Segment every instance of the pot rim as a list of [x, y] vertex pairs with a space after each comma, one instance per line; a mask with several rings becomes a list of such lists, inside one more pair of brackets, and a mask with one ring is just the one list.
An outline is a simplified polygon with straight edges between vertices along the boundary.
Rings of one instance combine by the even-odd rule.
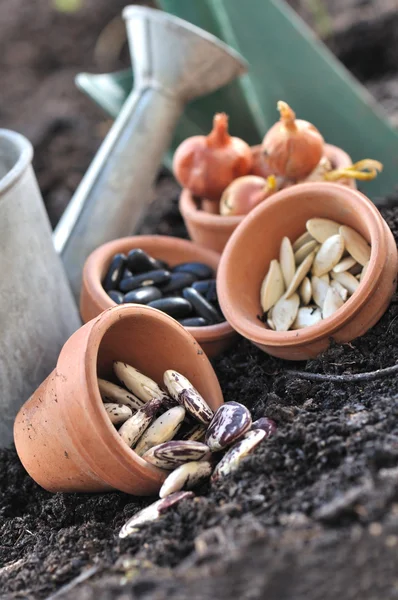
[[[87, 422], [89, 427], [92, 422], [96, 428], [98, 436], [116, 461], [125, 468], [131, 470], [132, 478], [137, 469], [142, 477], [148, 478], [157, 485], [161, 485], [167, 476], [166, 472], [148, 463], [123, 441], [106, 413], [98, 385], [97, 360], [99, 348], [106, 333], [116, 322], [125, 319], [140, 312], [149, 313], [154, 320], [166, 322], [170, 325], [170, 317], [155, 309], [147, 306], [127, 304], [110, 308], [104, 311], [96, 318], [86, 324], [84, 328], [89, 327], [80, 351], [83, 357], [82, 368], [86, 382], [86, 388], [81, 398], [87, 412]], [[70, 435], [79, 453], [94, 472], [111, 486], [115, 487], [111, 474], [100, 466], [96, 460], [95, 453], [87, 449], [80, 435], [73, 435], [74, 431], [73, 423], [69, 417], [68, 410], [63, 410], [63, 418], [68, 421]], [[175, 322], [185, 337], [189, 336], [186, 331], [179, 323]], [[62, 351], [58, 359], [62, 366]], [[58, 392], [58, 377], [57, 379], [57, 394]], [[64, 371], [61, 365], [60, 372]]]
[[[177, 250], [181, 250], [182, 255], [187, 248], [195, 248], [200, 254], [204, 256], [203, 261], [210, 260], [213, 268], [217, 271], [220, 258], [220, 254], [212, 250], [200, 246], [194, 242], [180, 238], [158, 235], [144, 235], [140, 236], [129, 236], [108, 242], [102, 245], [90, 254], [84, 265], [82, 279], [87, 292], [94, 304], [101, 304], [101, 309], [106, 310], [112, 307], [118, 306], [109, 296], [102, 286], [100, 272], [103, 262], [99, 260], [106, 249], [109, 256], [109, 263], [112, 255], [120, 251], [120, 246], [125, 244], [132, 243], [131, 249], [139, 247], [137, 244], [142, 243], [143, 246], [157, 240], [161, 242], [165, 248], [173, 247]], [[184, 327], [199, 343], [210, 342], [214, 340], [222, 340], [236, 334], [227, 320], [218, 324], [201, 327]], [[130, 303], [130, 306], [145, 306], [138, 304]]]
[[361, 310], [372, 294], [382, 275], [386, 253], [386, 243], [384, 225], [384, 221], [374, 204], [360, 192], [346, 186], [330, 182], [302, 183], [280, 191], [251, 211], [233, 233], [226, 246], [222, 255], [218, 272], [218, 281], [224, 281], [228, 278], [229, 266], [234, 250], [243, 235], [257, 219], [266, 219], [267, 212], [276, 205], [280, 205], [281, 209], [286, 210], [286, 205], [304, 195], [327, 195], [334, 199], [348, 197], [358, 204], [358, 211], [367, 216], [367, 224], [371, 241], [371, 255], [368, 267], [358, 292], [353, 294], [342, 307], [331, 316], [312, 326], [293, 331], [279, 332], [274, 331], [254, 322], [250, 321], [236, 310], [237, 301], [227, 297], [223, 284], [219, 285], [219, 301], [224, 314], [236, 331], [256, 344], [278, 347], [285, 346], [301, 346], [332, 335]]

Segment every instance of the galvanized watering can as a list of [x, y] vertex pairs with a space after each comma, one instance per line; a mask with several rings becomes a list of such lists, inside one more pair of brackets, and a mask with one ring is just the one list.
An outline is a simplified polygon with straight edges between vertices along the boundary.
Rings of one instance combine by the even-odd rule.
[[33, 150], [30, 142], [18, 133], [0, 129], [0, 268], [1, 272], [0, 301], [0, 448], [9, 445], [13, 438], [12, 432], [14, 419], [20, 407], [54, 368], [60, 350], [67, 339], [81, 324], [61, 261], [53, 246], [50, 225], [31, 164]]
[[102, 243], [131, 234], [141, 215], [164, 154], [170, 144], [176, 124], [187, 102], [194, 98], [208, 93], [227, 83], [246, 70], [246, 63], [238, 54], [213, 36], [182, 20], [157, 10], [141, 7], [125, 7], [124, 13], [135, 76], [135, 85], [60, 221], [54, 233], [55, 248], [61, 255], [75, 298], [79, 297], [82, 269], [87, 256]]

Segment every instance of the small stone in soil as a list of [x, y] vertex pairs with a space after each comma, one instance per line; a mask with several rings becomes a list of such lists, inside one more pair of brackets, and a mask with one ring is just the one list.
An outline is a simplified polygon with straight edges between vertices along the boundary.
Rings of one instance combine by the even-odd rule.
[[198, 292], [192, 288], [185, 288], [182, 293], [184, 298], [189, 301], [196, 311], [198, 315], [211, 322], [211, 324], [215, 324], [220, 322], [220, 316], [215, 308]]
[[172, 273], [169, 281], [165, 284], [161, 286], [161, 290], [163, 295], [168, 295], [174, 292], [181, 291], [183, 288], [188, 287], [196, 281], [196, 277], [190, 273], [180, 272], [182, 273], [176, 272], [178, 273]]
[[169, 280], [171, 275], [170, 272], [162, 269], [163, 270], [154, 270], [149, 273], [145, 273], [128, 278], [121, 281], [119, 287], [122, 292], [127, 292], [141, 287], [150, 286], [157, 286], [163, 283], [167, 283]]
[[216, 285], [216, 279], [209, 279], [207, 280], [203, 280], [194, 282], [191, 287], [197, 291], [211, 303], [215, 303], [218, 301]]
[[211, 325], [211, 323], [205, 319], [201, 317], [190, 317], [183, 319], [179, 320], [180, 324], [184, 326], [185, 327], [200, 327], [207, 326]]
[[127, 266], [130, 271], [135, 275], [149, 272], [154, 270], [163, 269], [159, 262], [151, 257], [142, 249], [137, 248], [130, 251], [127, 256]]
[[120, 292], [116, 290], [111, 290], [108, 292], [108, 296], [117, 304], [119, 304], [123, 303], [124, 297], [124, 295]]
[[182, 263], [176, 266], [171, 270], [174, 272], [187, 272], [193, 274], [196, 278], [201, 280], [210, 279], [213, 277], [213, 269], [207, 265], [203, 263], [199, 262], [188, 262], [186, 263]]
[[125, 294], [123, 302], [128, 303], [147, 304], [152, 301], [160, 299], [162, 295], [161, 291], [157, 287], [151, 286], [145, 286], [147, 287], [138, 288]]
[[221, 450], [232, 444], [246, 432], [250, 429], [252, 422], [251, 415], [249, 411], [246, 407], [239, 403], [233, 401], [226, 403], [219, 407], [210, 423], [206, 433], [205, 442], [213, 452]]
[[155, 308], [177, 319], [181, 319], [188, 316], [192, 313], [192, 307], [191, 303], [187, 300], [183, 298], [177, 297], [169, 297], [165, 298], [162, 298], [149, 303], [148, 306]]
[[103, 287], [107, 292], [111, 290], [117, 289], [121, 280], [125, 266], [126, 258], [124, 254], [116, 254], [113, 258], [109, 267], [106, 275], [103, 282]]

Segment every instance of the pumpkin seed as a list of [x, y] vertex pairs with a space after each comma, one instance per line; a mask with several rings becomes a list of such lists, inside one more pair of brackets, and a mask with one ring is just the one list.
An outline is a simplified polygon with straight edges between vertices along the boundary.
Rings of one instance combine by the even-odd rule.
[[215, 481], [235, 471], [239, 466], [242, 459], [251, 454], [266, 436], [266, 432], [262, 429], [254, 429], [246, 433], [243, 438], [230, 448], [215, 468], [211, 480]]
[[307, 277], [305, 277], [302, 282], [299, 289], [299, 293], [302, 303], [305, 305], [309, 304], [310, 301], [312, 296], [312, 287], [310, 279]]
[[332, 220], [324, 218], [313, 218], [308, 220], [306, 224], [306, 228], [307, 230], [315, 240], [322, 244], [329, 238], [339, 233], [340, 224]]
[[342, 236], [338, 234], [330, 236], [323, 242], [321, 247], [316, 254], [312, 269], [313, 274], [318, 277], [330, 271], [340, 260], [344, 252], [344, 241]]
[[182, 492], [177, 492], [169, 496], [165, 499], [160, 499], [138, 512], [129, 519], [122, 528], [119, 533], [119, 538], [125, 538], [139, 531], [140, 526], [152, 521], [156, 520], [164, 514], [168, 510], [179, 502], [184, 499], [191, 498], [195, 495], [191, 492], [186, 491]]
[[322, 275], [318, 278], [320, 279], [329, 285], [330, 282], [330, 278], [328, 273]]
[[101, 396], [104, 402], [122, 404], [127, 406], [135, 411], [141, 408], [146, 403], [130, 392], [115, 384], [100, 378], [98, 378], [98, 384]]
[[170, 473], [164, 482], [159, 493], [160, 498], [164, 498], [175, 492], [180, 491], [184, 488], [191, 489], [202, 483], [206, 479], [210, 477], [214, 466], [208, 461], [192, 461], [182, 465]]
[[280, 256], [279, 260], [281, 269], [283, 276], [285, 286], [288, 287], [294, 275], [295, 271], [295, 258], [291, 244], [291, 243], [288, 237], [284, 237], [281, 244], [280, 251]]
[[332, 278], [340, 283], [343, 287], [347, 289], [349, 295], [351, 295], [355, 292], [359, 285], [359, 281], [351, 274], [347, 272], [341, 273], [332, 273]]
[[270, 329], [275, 331], [275, 326], [273, 321], [272, 318], [267, 318], [267, 324]]
[[305, 244], [313, 240], [313, 238], [310, 233], [306, 230], [300, 237], [296, 239], [292, 246], [294, 252], [295, 252], [301, 247]]
[[334, 314], [337, 310], [343, 306], [344, 302], [339, 293], [333, 288], [329, 286], [329, 289], [326, 295], [322, 313], [323, 318], [325, 319], [329, 317]]
[[296, 265], [300, 265], [305, 258], [314, 250], [315, 250], [318, 245], [317, 241], [316, 240], [312, 240], [302, 246], [295, 252], [294, 257], [295, 263]]
[[311, 277], [312, 291], [312, 295], [315, 302], [322, 310], [327, 292], [329, 288], [329, 277], [327, 277], [327, 282], [322, 278], [316, 277], [315, 275]]
[[141, 456], [152, 447], [171, 440], [178, 431], [185, 416], [185, 409], [181, 406], [175, 406], [162, 414], [149, 426], [138, 442], [135, 451], [139, 456]]
[[112, 424], [117, 425], [123, 423], [132, 416], [132, 410], [127, 406], [122, 404], [110, 403], [104, 403], [104, 407]]
[[296, 271], [292, 281], [287, 291], [286, 292], [285, 297], [288, 298], [295, 292], [305, 277], [313, 264], [315, 253], [313, 252], [307, 256], [299, 266]]
[[299, 309], [295, 320], [291, 327], [292, 330], [295, 330], [311, 326], [317, 323], [322, 320], [322, 314], [320, 308], [313, 306], [307, 306], [299, 308]]
[[275, 259], [271, 261], [268, 272], [261, 285], [260, 298], [261, 306], [264, 312], [267, 312], [279, 299], [283, 294], [285, 289], [282, 271], [278, 261]]
[[371, 248], [365, 239], [358, 233], [350, 227], [346, 226], [341, 226], [339, 231], [341, 236], [343, 237], [345, 246], [348, 252], [357, 262], [363, 266], [370, 260]]
[[239, 403], [233, 401], [225, 403], [217, 409], [209, 426], [206, 433], [205, 441], [212, 452], [222, 450], [233, 443], [247, 431], [252, 426], [252, 421], [250, 412], [246, 407]]
[[276, 331], [288, 331], [296, 318], [300, 302], [298, 293], [294, 293], [290, 298], [282, 297], [276, 304], [273, 309], [272, 318]]
[[173, 470], [182, 464], [189, 462], [202, 460], [210, 457], [211, 453], [209, 447], [204, 443], [188, 440], [172, 440], [158, 445], [151, 448], [143, 455], [143, 459], [157, 467], [167, 470]]
[[333, 267], [332, 271], [336, 273], [347, 271], [353, 267], [357, 264], [355, 260], [355, 259], [350, 256], [343, 258], [338, 264]]
[[359, 280], [361, 283], [363, 279], [369, 266], [369, 262], [367, 262], [363, 267], [361, 272], [360, 274], [360, 278]]
[[333, 288], [337, 291], [345, 303], [346, 299], [347, 301], [348, 294], [348, 290], [338, 281], [334, 279], [333, 279], [330, 285]]
[[195, 419], [206, 425], [210, 422], [213, 416], [213, 412], [203, 398], [186, 377], [173, 370], [167, 370], [164, 374], [164, 382], [168, 391], [174, 400], [185, 408]]

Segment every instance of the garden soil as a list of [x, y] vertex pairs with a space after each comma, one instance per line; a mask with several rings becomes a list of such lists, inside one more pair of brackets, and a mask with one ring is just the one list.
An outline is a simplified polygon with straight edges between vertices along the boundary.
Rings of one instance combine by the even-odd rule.
[[[155, 499], [138, 499], [122, 493], [94, 494], [51, 494], [38, 487], [23, 470], [13, 448], [0, 451], [0, 599], [128, 600], [198, 599], [336, 600], [390, 600], [398, 597], [398, 376], [388, 370], [376, 378], [368, 373], [394, 366], [398, 361], [398, 296], [394, 296], [386, 314], [369, 333], [347, 345], [333, 345], [321, 357], [298, 365], [267, 356], [243, 339], [213, 363], [226, 399], [245, 403], [256, 419], [264, 415], [274, 419], [279, 427], [275, 436], [260, 445], [255, 454], [244, 460], [235, 474], [218, 483], [200, 487], [195, 499], [185, 500], [157, 522], [146, 525], [132, 539], [118, 540], [118, 530], [135, 512]], [[8, 64], [0, 105], [0, 124], [32, 134], [36, 149], [36, 167], [51, 220], [55, 223], [101, 139], [106, 123], [101, 115], [73, 89], [72, 76], [79, 69], [102, 69], [92, 61], [92, 50], [98, 35], [125, 3], [100, 1], [88, 2], [80, 18], [53, 14], [45, 1], [5, 3], [0, 1], [0, 29], [1, 61]], [[177, 206], [178, 187], [163, 171], [159, 178], [154, 202], [139, 231], [187, 237]], [[383, 213], [398, 242], [398, 192], [384, 202]], [[368, 83], [380, 90], [380, 81], [389, 82], [390, 93], [397, 75], [387, 67]], [[344, 46], [344, 55], [354, 61], [354, 40]], [[24, 43], [14, 41], [17, 28], [24, 27]], [[370, 45], [371, 27], [362, 37]], [[359, 51], [353, 71], [362, 63]], [[375, 44], [381, 33], [375, 26]], [[123, 57], [115, 62], [115, 69], [123, 63]], [[28, 60], [29, 68], [25, 78], [23, 70]], [[383, 36], [393, 35], [386, 26]], [[33, 89], [30, 99], [25, 97], [28, 89]], [[31, 37], [31, 51], [25, 43]], [[307, 379], [316, 373], [318, 380]]]

